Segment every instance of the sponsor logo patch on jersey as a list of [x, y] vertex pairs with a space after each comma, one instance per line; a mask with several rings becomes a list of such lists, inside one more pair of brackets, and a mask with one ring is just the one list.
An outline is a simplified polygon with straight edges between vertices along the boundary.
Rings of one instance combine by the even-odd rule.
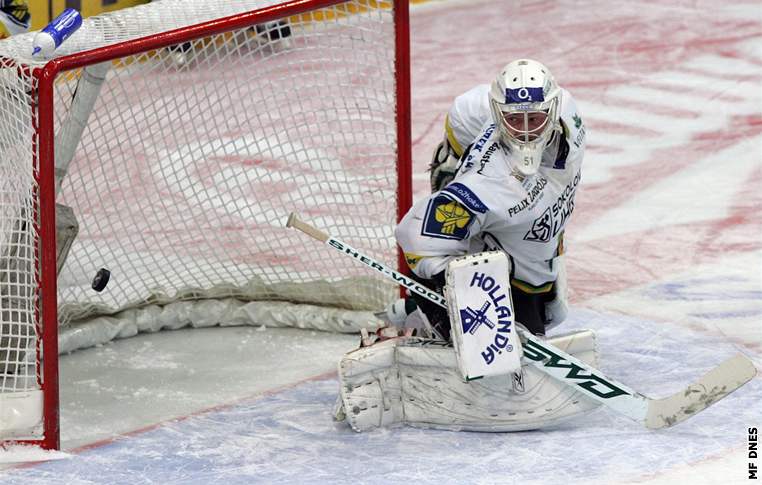
[[543, 177], [532, 177], [534, 178], [525, 180], [522, 184], [528, 195], [508, 210], [508, 215], [512, 217], [518, 214], [525, 209], [534, 207], [536, 203], [543, 199], [544, 195], [543, 189], [547, 184], [547, 179]]
[[480, 167], [477, 171], [478, 174], [482, 174], [486, 166], [490, 161], [493, 154], [498, 150], [499, 146], [499, 142], [493, 142], [485, 151], [480, 160]]
[[549, 242], [563, 231], [566, 223], [574, 210], [574, 202], [576, 193], [576, 189], [582, 175], [578, 171], [574, 178], [569, 182], [565, 188], [559, 195], [555, 203], [550, 206], [534, 221], [532, 226], [524, 237], [524, 240], [543, 243]]
[[430, 201], [426, 212], [425, 219], [422, 231], [422, 235], [438, 238], [462, 240], [467, 237], [469, 227], [472, 223], [475, 217], [473, 213], [458, 201], [451, 198], [445, 195], [441, 194]]
[[572, 117], [573, 120], [575, 125], [575, 128], [579, 129], [580, 128], [582, 124], [582, 120], [581, 119], [577, 113], [575, 113]]
[[492, 123], [485, 129], [477, 141], [471, 145], [466, 150], [466, 154], [465, 163], [461, 163], [462, 167], [459, 171], [460, 173], [464, 173], [471, 169], [474, 165], [474, 159], [481, 151], [494, 132], [496, 124]]
[[469, 209], [474, 212], [483, 214], [488, 210], [487, 206], [480, 200], [478, 196], [474, 193], [465, 185], [456, 182], [447, 186], [443, 191], [453, 195], [458, 199]]
[[576, 112], [572, 117], [575, 127], [578, 131], [572, 143], [578, 148], [580, 148], [584, 141], [586, 135], [586, 131], [581, 118]]
[[541, 216], [534, 221], [532, 226], [523, 239], [530, 241], [541, 242], [550, 242], [552, 235], [552, 220], [550, 208], [547, 208], [542, 214]]

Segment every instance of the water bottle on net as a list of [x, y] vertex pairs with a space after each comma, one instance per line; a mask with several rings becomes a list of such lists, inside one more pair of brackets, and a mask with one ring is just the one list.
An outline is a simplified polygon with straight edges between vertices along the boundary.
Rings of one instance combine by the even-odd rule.
[[58, 47], [75, 32], [77, 31], [82, 24], [82, 18], [79, 12], [72, 8], [67, 8], [43, 29], [34, 36], [33, 43], [33, 48], [32, 57], [50, 58]]

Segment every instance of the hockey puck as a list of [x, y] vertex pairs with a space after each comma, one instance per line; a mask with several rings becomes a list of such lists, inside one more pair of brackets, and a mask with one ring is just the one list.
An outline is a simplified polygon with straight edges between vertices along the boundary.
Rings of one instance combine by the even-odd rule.
[[98, 271], [92, 281], [92, 287], [95, 291], [100, 292], [106, 287], [109, 281], [110, 277], [110, 271], [104, 268], [98, 269]]

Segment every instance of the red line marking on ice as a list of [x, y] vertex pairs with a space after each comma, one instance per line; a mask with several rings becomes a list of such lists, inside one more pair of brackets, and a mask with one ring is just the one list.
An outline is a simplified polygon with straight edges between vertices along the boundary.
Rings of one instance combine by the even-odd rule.
[[650, 103], [641, 99], [632, 99], [614, 95], [607, 93], [605, 99], [605, 104], [614, 106], [620, 108], [625, 108], [639, 110], [645, 113], [666, 116], [671, 118], [694, 119], [700, 116], [699, 112], [691, 110], [677, 108], [671, 105], [655, 103]]
[[[568, 261], [575, 274], [574, 294], [580, 301], [620, 291], [635, 286], [642, 285], [671, 272], [678, 272], [688, 267], [708, 262], [720, 255], [753, 252], [762, 249], [762, 239], [750, 238], [750, 234], [762, 234], [762, 213], [755, 208], [762, 206], [762, 194], [758, 189], [762, 181], [762, 166], [751, 173], [732, 198], [735, 202], [727, 208], [727, 215], [720, 219], [671, 226], [669, 239], [661, 237], [665, 229], [660, 227], [574, 244], [573, 255]], [[584, 261], [597, 261], [595, 268], [575, 264]], [[641, 265], [638, 261], [647, 261], [649, 265]], [[588, 207], [588, 211], [595, 211], [595, 207]], [[632, 183], [624, 179], [623, 184]]]
[[[679, 45], [686, 50], [700, 52], [709, 52], [712, 46], [720, 47], [730, 45], [749, 40], [756, 39], [762, 36], [762, 32], [753, 29], [753, 31], [733, 36], [722, 34], [715, 37], [704, 36], [700, 36], [690, 39], [682, 40]], [[639, 52], [654, 51], [658, 54], [662, 54], [665, 48], [674, 46], [675, 41], [674, 37], [666, 37], [653, 42], [646, 42], [642, 41], [623, 43], [621, 45], [626, 47], [633, 52]], [[738, 31], [746, 27], [751, 27], [755, 28], [759, 25], [755, 22], [744, 22], [738, 23], [732, 22], [728, 22], [727, 28]], [[726, 49], [718, 49], [715, 51], [729, 57], [740, 57], [736, 51], [729, 51]], [[752, 61], [744, 56], [745, 60]]]
[[585, 119], [587, 125], [591, 131], [630, 135], [640, 137], [658, 137], [664, 135], [663, 131], [658, 131], [655, 129], [644, 128], [623, 122], [615, 121], [587, 116]]
[[730, 73], [707, 70], [696, 67], [681, 67], [680, 69], [683, 73], [706, 77], [709, 80], [716, 79], [732, 81], [735, 81], [739, 83], [744, 82], [758, 82], [762, 77], [760, 73], [743, 74], [735, 73]]
[[[621, 85], [625, 82], [618, 78], [592, 78], [590, 79], [576, 79], [565, 81], [563, 83], [563, 87], [571, 92], [576, 93], [585, 88], [591, 88], [612, 87]], [[573, 73], [569, 74], [573, 76]]]
[[736, 143], [744, 139], [762, 134], [762, 116], [758, 114], [752, 115], [735, 115], [730, 117], [729, 121], [723, 129], [718, 130], [701, 132], [694, 135], [694, 140], [705, 143], [707, 149], [712, 149], [716, 150]]
[[442, 120], [442, 116], [438, 115], [430, 120], [427, 124], [425, 128], [418, 137], [412, 140], [411, 146], [417, 146], [422, 140], [424, 138], [431, 132], [435, 124], [439, 123], [443, 124]]
[[603, 145], [591, 144], [586, 147], [586, 152], [592, 153], [603, 154], [618, 154], [624, 152], [623, 148], [611, 146]]
[[[647, 284], [666, 275], [679, 273], [690, 267], [708, 263], [722, 255], [753, 253], [762, 249], [762, 240], [749, 236], [762, 233], [762, 213], [756, 209], [762, 205], [762, 193], [758, 190], [762, 182], [762, 166], [751, 173], [731, 198], [734, 202], [727, 207], [727, 216], [712, 220], [669, 227], [670, 238], [662, 238], [665, 229], [660, 227], [574, 244], [573, 257], [568, 261], [572, 283], [572, 301], [576, 304], [604, 295]], [[736, 345], [758, 353], [762, 344], [747, 341], [726, 335]], [[688, 322], [683, 325], [696, 331], [705, 332], [707, 328]], [[597, 261], [593, 268], [581, 263], [585, 261]]]
[[[690, 95], [695, 96], [705, 101], [721, 101], [731, 103], [744, 103], [748, 101], [747, 97], [740, 96], [721, 91], [713, 90], [703, 86], [686, 86], [679, 83], [675, 84], [671, 84], [666, 81], [645, 80], [639, 84], [644, 87], [681, 95]], [[707, 79], [706, 86], [711, 87], [712, 80]]]

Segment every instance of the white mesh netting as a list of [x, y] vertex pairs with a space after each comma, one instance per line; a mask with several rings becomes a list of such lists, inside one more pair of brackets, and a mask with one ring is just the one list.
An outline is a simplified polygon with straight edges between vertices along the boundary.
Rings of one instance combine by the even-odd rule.
[[[224, 324], [286, 325], [348, 331], [379, 324], [372, 314], [395, 297], [396, 287], [368, 273], [367, 269], [284, 225], [291, 211], [376, 258], [391, 263], [397, 259], [393, 236], [397, 197], [393, 11], [390, 5], [349, 2], [325, 9], [182, 44], [174, 48], [136, 54], [107, 64], [93, 76], [106, 75], [90, 110], [82, 70], [61, 74], [55, 82], [56, 163], [61, 182], [56, 202], [71, 209], [79, 229], [57, 280], [62, 352], [146, 330]], [[43, 64], [29, 58], [33, 33], [0, 42], [4, 68], [0, 70], [0, 307], [0, 393], [28, 386], [35, 371], [21, 365], [37, 344], [39, 317], [37, 214], [34, 145], [36, 86], [30, 73]], [[165, 0], [84, 20], [83, 26], [57, 52], [57, 57], [260, 8], [278, 2], [233, 0]], [[93, 291], [90, 283], [99, 267], [111, 270], [111, 281], [102, 293]], [[77, 136], [77, 111], [88, 119], [81, 136]], [[59, 227], [59, 252], [67, 240]], [[59, 226], [67, 222], [59, 207]]]

